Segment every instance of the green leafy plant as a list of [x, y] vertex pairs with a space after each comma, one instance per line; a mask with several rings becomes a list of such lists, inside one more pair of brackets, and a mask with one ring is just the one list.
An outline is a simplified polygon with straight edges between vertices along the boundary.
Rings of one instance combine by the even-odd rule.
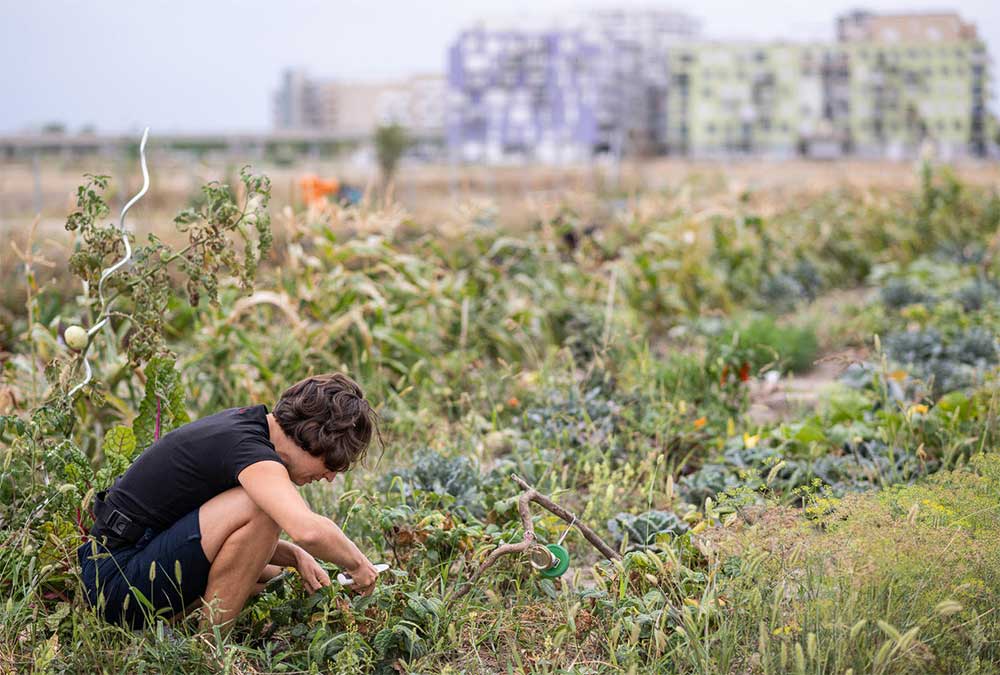
[[[224, 274], [233, 274], [246, 292], [250, 289], [260, 260], [271, 245], [270, 219], [267, 209], [271, 184], [266, 177], [252, 175], [246, 168], [240, 173], [245, 195], [241, 206], [229, 186], [212, 182], [203, 188], [205, 198], [200, 208], [184, 210], [175, 220], [178, 230], [188, 235], [188, 244], [175, 252], [154, 235], [150, 235], [148, 244], [134, 248], [131, 263], [107, 277], [109, 306], [118, 301], [128, 304], [125, 309], [115, 308], [111, 316], [114, 323], [126, 322], [129, 326], [124, 341], [131, 361], [135, 364], [149, 359], [163, 347], [163, 323], [171, 293], [170, 264], [176, 261], [187, 279], [185, 283], [189, 302], [195, 307], [204, 293], [213, 304], [218, 302], [218, 278]], [[78, 189], [77, 210], [67, 218], [66, 230], [79, 233], [79, 245], [70, 259], [70, 269], [85, 282], [87, 291], [85, 302], [93, 314], [103, 309], [98, 297], [102, 272], [124, 256], [122, 232], [115, 224], [100, 224], [109, 212], [102, 195], [108, 184], [108, 176], [88, 176], [88, 182]], [[231, 235], [244, 242], [242, 258], [235, 253]], [[133, 235], [127, 232], [123, 235], [133, 239]]]
[[383, 185], [388, 185], [395, 173], [398, 163], [406, 149], [410, 146], [411, 142], [405, 128], [398, 124], [380, 125], [376, 130], [374, 137], [377, 158], [382, 174]]
[[665, 511], [654, 510], [635, 515], [624, 513], [620, 513], [606, 523], [616, 543], [620, 547], [625, 544], [628, 551], [655, 548], [661, 545], [661, 537], [673, 538], [684, 534], [688, 529], [688, 525], [674, 513]]
[[735, 372], [742, 377], [745, 363], [753, 373], [768, 368], [800, 373], [811, 368], [818, 350], [818, 341], [813, 328], [779, 325], [772, 316], [761, 316], [752, 319], [747, 323], [729, 328], [719, 337], [716, 348], [721, 353], [726, 365], [736, 366], [736, 361], [742, 360]]
[[427, 450], [416, 455], [408, 468], [391, 473], [383, 479], [384, 488], [391, 493], [399, 492], [409, 503], [425, 502], [438, 503], [447, 508], [453, 508], [459, 513], [482, 517], [485, 513], [485, 506], [483, 502], [482, 481], [478, 467], [467, 456], [459, 455], [449, 457]]

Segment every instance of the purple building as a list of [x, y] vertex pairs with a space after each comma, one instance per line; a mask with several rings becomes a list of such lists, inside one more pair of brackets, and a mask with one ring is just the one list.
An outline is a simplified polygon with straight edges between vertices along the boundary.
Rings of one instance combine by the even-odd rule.
[[564, 20], [564, 26], [535, 30], [478, 27], [461, 32], [448, 51], [448, 103], [446, 117], [446, 138], [452, 160], [491, 163], [522, 160], [560, 162], [584, 160], [600, 152], [622, 153], [626, 143], [637, 152], [649, 152], [665, 146], [665, 101], [668, 76], [667, 47], [678, 39], [694, 36], [699, 24], [681, 13], [656, 10], [611, 10], [590, 13]]
[[552, 30], [532, 33], [509, 30], [490, 31], [480, 28], [462, 32], [449, 50], [448, 69], [449, 102], [446, 125], [447, 142], [453, 157], [460, 160], [496, 162], [508, 158], [528, 158], [546, 161], [572, 160], [588, 156], [596, 140], [596, 81], [593, 71], [600, 46], [584, 39], [580, 32]]

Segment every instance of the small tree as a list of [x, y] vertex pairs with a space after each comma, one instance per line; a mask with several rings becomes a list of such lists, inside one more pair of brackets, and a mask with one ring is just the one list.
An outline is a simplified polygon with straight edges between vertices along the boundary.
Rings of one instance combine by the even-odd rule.
[[374, 139], [378, 161], [382, 175], [383, 186], [387, 186], [396, 170], [399, 160], [404, 152], [410, 144], [410, 140], [406, 131], [401, 125], [393, 123], [388, 125], [381, 125], [376, 130]]

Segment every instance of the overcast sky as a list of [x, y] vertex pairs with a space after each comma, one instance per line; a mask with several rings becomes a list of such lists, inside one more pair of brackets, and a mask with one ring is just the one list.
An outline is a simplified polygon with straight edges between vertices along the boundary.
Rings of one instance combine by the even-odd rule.
[[[458, 30], [481, 19], [558, 14], [581, 6], [580, 0], [340, 0], [324, 2], [317, 0], [0, 0], [0, 97], [0, 132], [18, 131], [51, 122], [64, 122], [72, 132], [91, 123], [102, 131], [130, 131], [148, 125], [155, 131], [265, 130], [270, 127], [271, 95], [285, 66], [301, 66], [318, 76], [362, 79], [399, 76], [424, 72], [444, 72], [445, 49]], [[966, 20], [975, 22], [994, 59], [1000, 42], [1000, 0], [874, 0], [864, 3], [836, 0], [702, 0], [689, 12], [702, 21], [704, 38], [792, 39], [832, 39], [835, 15], [859, 6], [876, 11], [956, 10]], [[587, 3], [594, 6], [685, 7], [682, 3], [658, 4], [649, 0]]]

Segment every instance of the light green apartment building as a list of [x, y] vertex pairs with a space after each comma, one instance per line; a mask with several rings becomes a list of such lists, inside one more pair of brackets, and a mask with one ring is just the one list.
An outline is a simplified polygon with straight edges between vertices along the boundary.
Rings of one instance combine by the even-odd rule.
[[819, 80], [807, 65], [808, 47], [792, 44], [703, 43], [680, 46], [670, 54], [671, 85], [667, 109], [668, 123], [668, 152], [705, 156], [741, 153], [788, 155], [797, 153], [802, 136], [812, 136], [821, 131], [822, 91]]
[[904, 158], [929, 147], [945, 157], [984, 153], [993, 132], [987, 108], [990, 80], [988, 55], [974, 28], [961, 22], [956, 15], [876, 15], [858, 13], [839, 18], [837, 43], [782, 43], [689, 42], [676, 44], [668, 52], [670, 83], [667, 93], [664, 149], [667, 153], [709, 157], [748, 154], [784, 157], [799, 154], [822, 157], [850, 154]]
[[943, 155], [973, 153], [985, 142], [987, 87], [985, 47], [980, 41], [970, 41], [932, 45], [917, 43], [878, 44], [862, 43], [846, 46], [851, 64], [850, 93], [850, 129], [856, 150], [862, 154], [880, 154], [883, 148], [892, 156], [919, 145], [926, 139], [931, 141]]

